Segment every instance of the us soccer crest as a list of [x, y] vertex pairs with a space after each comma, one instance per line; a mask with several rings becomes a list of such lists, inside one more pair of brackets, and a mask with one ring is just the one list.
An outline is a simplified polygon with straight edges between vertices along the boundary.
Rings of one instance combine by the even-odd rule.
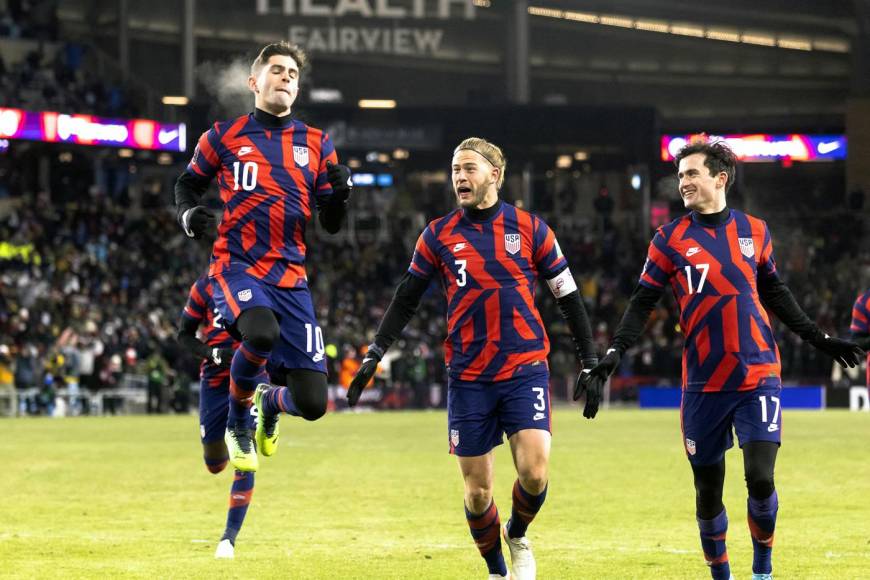
[[293, 146], [293, 154], [294, 160], [298, 166], [307, 166], [309, 163], [309, 150], [307, 146]]
[[459, 443], [459, 431], [456, 429], [451, 429], [450, 432], [450, 441], [453, 447], [457, 447]]
[[245, 289], [237, 292], [238, 299], [243, 302], [246, 302], [252, 299], [252, 289]]
[[521, 238], [520, 234], [505, 234], [505, 248], [508, 253], [513, 255], [519, 252], [521, 247]]
[[696, 453], [696, 444], [694, 440], [687, 438], [686, 437], [685, 442], [686, 449], [689, 454], [690, 455], [694, 456]]
[[738, 240], [741, 252], [745, 257], [750, 258], [754, 257], [755, 251], [754, 242], [752, 238], [738, 238]]

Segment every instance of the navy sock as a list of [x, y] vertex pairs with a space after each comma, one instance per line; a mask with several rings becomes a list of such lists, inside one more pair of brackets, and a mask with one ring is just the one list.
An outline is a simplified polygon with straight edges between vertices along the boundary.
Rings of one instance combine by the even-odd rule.
[[246, 419], [252, 402], [257, 383], [261, 380], [266, 361], [270, 353], [256, 350], [248, 342], [243, 342], [234, 354], [230, 369], [230, 401], [228, 417], [229, 423], [234, 425]]
[[263, 398], [262, 409], [259, 410], [266, 415], [274, 415], [280, 413], [285, 413], [294, 416], [303, 416], [296, 406], [292, 398], [289, 387], [272, 387]]
[[547, 492], [547, 487], [538, 495], [533, 495], [524, 489], [518, 478], [513, 486], [512, 499], [513, 497], [511, 516], [507, 526], [509, 538], [517, 538], [525, 536], [528, 526], [533, 520], [545, 501]]
[[778, 509], [778, 496], [775, 490], [768, 499], [760, 500], [748, 497], [748, 523], [752, 539], [754, 555], [753, 560], [753, 573], [760, 574], [769, 574], [773, 571], [771, 559], [775, 527]]
[[728, 580], [731, 574], [726, 545], [726, 537], [728, 522], [726, 511], [724, 509], [719, 515], [709, 520], [697, 519], [704, 556], [707, 563], [710, 568], [712, 577], [716, 580]]
[[254, 472], [244, 472], [236, 470], [233, 483], [231, 489], [229, 507], [227, 517], [226, 528], [221, 540], [229, 539], [233, 545], [244, 521], [250, 502], [254, 486]]
[[502, 554], [500, 534], [500, 518], [494, 500], [483, 513], [478, 515], [472, 514], [466, 506], [465, 513], [471, 534], [482, 556], [485, 560], [490, 574], [498, 574], [503, 576], [507, 574], [507, 568]]

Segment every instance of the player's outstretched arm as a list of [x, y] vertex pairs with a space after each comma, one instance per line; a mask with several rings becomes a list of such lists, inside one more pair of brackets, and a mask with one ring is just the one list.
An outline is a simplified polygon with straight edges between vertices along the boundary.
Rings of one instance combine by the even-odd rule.
[[185, 170], [175, 183], [175, 201], [177, 212], [177, 219], [188, 237], [199, 239], [209, 230], [214, 228], [216, 224], [216, 219], [210, 211], [199, 203], [210, 182], [210, 178], [200, 177]]
[[352, 380], [347, 393], [348, 404], [352, 407], [356, 405], [366, 385], [370, 382], [376, 371], [378, 363], [392, 344], [400, 335], [417, 310], [421, 299], [429, 284], [429, 280], [423, 279], [406, 272], [399, 284], [392, 300], [380, 324], [373, 343], [369, 347], [361, 366]]
[[233, 349], [227, 348], [214, 348], [210, 347], [196, 337], [196, 333], [198, 326], [198, 322], [183, 315], [179, 322], [179, 330], [176, 337], [178, 343], [184, 348], [199, 358], [208, 359], [214, 364], [223, 368], [228, 368], [232, 359], [234, 353]]
[[597, 365], [590, 369], [582, 372], [575, 387], [574, 400], [578, 400], [585, 392], [587, 401], [584, 409], [584, 417], [591, 419], [596, 416], [606, 382], [618, 367], [622, 356], [630, 347], [634, 345], [643, 332], [651, 312], [663, 294], [663, 289], [657, 289], [639, 283], [632, 294], [629, 304], [615, 333], [612, 345]]
[[322, 227], [331, 234], [337, 233], [340, 229], [347, 211], [347, 203], [352, 192], [352, 182], [351, 171], [347, 166], [327, 161], [327, 177], [333, 192], [330, 196], [317, 199], [318, 218]]
[[829, 336], [819, 328], [800, 307], [789, 289], [775, 271], [765, 276], [759, 276], [758, 281], [759, 296], [766, 307], [770, 310], [790, 329], [817, 349], [833, 358], [836, 362], [845, 367], [853, 367], [859, 364], [864, 355], [860, 346], [853, 342]]

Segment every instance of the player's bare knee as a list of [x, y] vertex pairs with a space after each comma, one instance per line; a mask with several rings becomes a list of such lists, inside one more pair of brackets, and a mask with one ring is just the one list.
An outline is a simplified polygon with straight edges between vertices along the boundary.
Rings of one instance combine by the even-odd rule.
[[534, 495], [538, 495], [544, 491], [548, 483], [548, 476], [546, 467], [540, 467], [535, 469], [526, 471], [519, 476], [520, 484], [527, 493]]
[[467, 508], [474, 514], [479, 514], [484, 512], [488, 508], [492, 501], [492, 492], [490, 488], [477, 486], [472, 486], [466, 485], [465, 499]]

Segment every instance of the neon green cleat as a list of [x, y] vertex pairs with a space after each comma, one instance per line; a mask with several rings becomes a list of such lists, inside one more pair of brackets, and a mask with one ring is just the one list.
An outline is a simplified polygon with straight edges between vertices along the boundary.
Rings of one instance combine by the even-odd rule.
[[262, 403], [264, 397], [272, 387], [268, 384], [262, 383], [257, 386], [254, 396], [254, 405], [257, 409], [258, 416], [255, 436], [257, 448], [263, 456], [273, 456], [277, 451], [279, 434], [278, 415], [266, 415], [263, 411]]
[[243, 424], [237, 427], [227, 426], [225, 433], [225, 442], [229, 456], [229, 459], [234, 468], [240, 471], [253, 472], [257, 471], [258, 467], [258, 459], [252, 436], [251, 430]]

